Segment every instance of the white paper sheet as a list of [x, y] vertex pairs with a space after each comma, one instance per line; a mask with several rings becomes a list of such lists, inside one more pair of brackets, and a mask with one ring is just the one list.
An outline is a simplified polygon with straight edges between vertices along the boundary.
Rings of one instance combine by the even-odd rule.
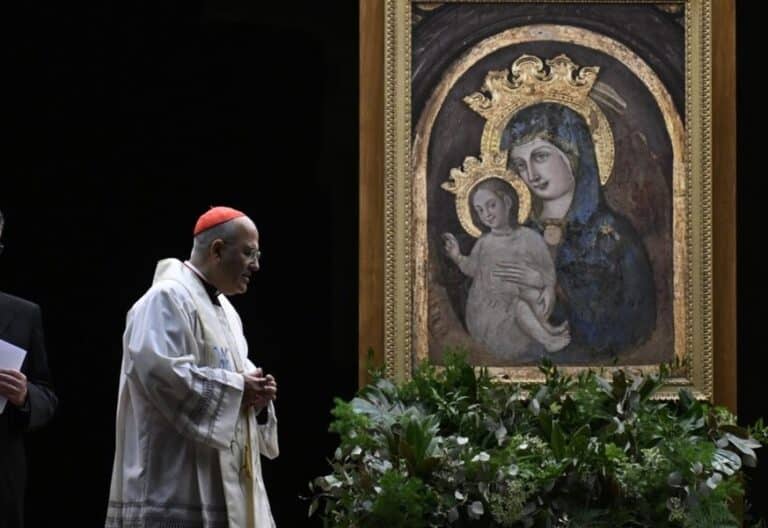
[[[25, 350], [5, 341], [0, 338], [0, 368], [5, 369], [20, 369], [26, 354]], [[6, 405], [7, 399], [0, 395], [0, 414], [2, 414]]]

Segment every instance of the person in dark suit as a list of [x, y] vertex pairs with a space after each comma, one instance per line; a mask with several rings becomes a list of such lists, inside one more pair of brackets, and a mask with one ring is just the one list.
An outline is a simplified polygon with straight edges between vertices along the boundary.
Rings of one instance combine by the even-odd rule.
[[[24, 449], [24, 433], [42, 427], [50, 420], [56, 408], [58, 401], [52, 389], [44, 343], [40, 306], [23, 299], [0, 292], [0, 338], [27, 351], [21, 370], [0, 369], [0, 396], [7, 398], [6, 406], [0, 417], [0, 528], [18, 528], [23, 526], [24, 494], [26, 482], [26, 463]], [[0, 211], [0, 252], [2, 252], [2, 233], [4, 226], [4, 219]]]

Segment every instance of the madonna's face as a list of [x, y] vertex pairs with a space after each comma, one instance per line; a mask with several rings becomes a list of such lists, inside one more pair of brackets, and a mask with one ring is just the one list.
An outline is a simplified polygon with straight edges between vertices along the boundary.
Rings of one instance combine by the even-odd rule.
[[573, 191], [575, 182], [570, 163], [566, 155], [557, 147], [546, 140], [537, 138], [527, 143], [514, 147], [511, 152], [511, 165], [536, 196], [543, 200], [555, 200]]

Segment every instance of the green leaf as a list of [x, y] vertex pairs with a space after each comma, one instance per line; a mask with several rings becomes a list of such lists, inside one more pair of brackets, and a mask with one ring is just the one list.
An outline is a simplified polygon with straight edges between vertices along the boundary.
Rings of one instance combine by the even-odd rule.
[[[445, 367], [439, 370], [425, 362], [418, 366], [411, 381], [398, 384], [379, 376], [348, 402], [336, 398], [330, 431], [340, 434], [340, 445], [329, 462], [332, 473], [310, 481], [311, 500], [307, 514], [321, 517], [326, 526], [342, 528], [407, 528], [561, 526], [600, 528], [619, 527], [715, 527], [735, 524], [728, 508], [743, 490], [743, 467], [757, 462], [755, 453], [762, 440], [768, 441], [768, 429], [759, 422], [746, 430], [735, 425], [735, 417], [724, 410], [696, 400], [684, 390], [676, 403], [650, 399], [664, 376], [644, 376], [613, 368], [611, 382], [588, 370], [575, 377], [562, 373], [550, 362], [542, 362], [545, 383], [513, 384], [492, 382], [486, 369], [475, 369], [459, 353], [446, 357]], [[475, 502], [483, 506], [483, 515], [471, 520], [470, 509]], [[523, 393], [534, 395], [526, 401], [520, 398]]]
[[644, 401], [654, 394], [662, 385], [658, 380], [658, 378], [654, 378], [649, 376], [644, 379], [638, 390], [641, 398]]
[[571, 434], [568, 443], [569, 452], [576, 456], [581, 456], [586, 451], [589, 440], [590, 432], [590, 428], [588, 424], [584, 424]]
[[692, 408], [695, 404], [695, 399], [690, 391], [684, 388], [682, 388], [678, 391], [679, 403], [684, 411], [687, 411]]
[[500, 426], [496, 429], [495, 433], [494, 433], [499, 446], [503, 444], [507, 437], [508, 431], [504, 425], [500, 423]]
[[320, 502], [319, 498], [314, 498], [316, 499], [313, 499], [308, 510], [308, 517], [312, 517], [316, 512], [320, 504]]
[[530, 401], [529, 408], [529, 409], [534, 416], [538, 416], [540, 413], [541, 407], [538, 399], [534, 398]]
[[731, 476], [742, 467], [741, 457], [732, 452], [722, 448], [718, 448], [715, 453], [712, 462], [712, 467], [716, 470]]
[[556, 458], [561, 459], [565, 457], [565, 437], [563, 432], [558, 422], [553, 420], [552, 422], [551, 445], [553, 453]]
[[552, 423], [553, 419], [551, 414], [545, 411], [541, 411], [538, 415], [538, 419], [540, 426], [542, 430], [542, 436], [545, 438], [551, 438], [552, 434]]
[[620, 401], [623, 399], [625, 393], [627, 388], [627, 384], [626, 373], [622, 370], [618, 370], [613, 372], [613, 388], [612, 393], [615, 400]]
[[735, 446], [740, 450], [745, 453], [754, 454], [753, 449], [760, 448], [761, 444], [755, 440], [748, 437], [746, 438], [739, 437], [729, 432], [725, 432], [725, 437]]
[[[729, 424], [725, 424], [720, 426], [721, 430], [729, 433], [739, 438], [745, 439], [749, 439], [750, 437], [749, 431], [747, 429], [734, 425]], [[752, 447], [760, 447], [759, 442], [758, 445]]]

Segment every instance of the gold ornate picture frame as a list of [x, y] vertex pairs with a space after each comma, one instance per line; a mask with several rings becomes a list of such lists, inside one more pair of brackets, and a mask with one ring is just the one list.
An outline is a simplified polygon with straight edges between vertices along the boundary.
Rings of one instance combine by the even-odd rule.
[[[733, 3], [704, 0], [669, 2], [455, 1], [436, 3], [403, 0], [361, 1], [361, 140], [360, 331], [361, 383], [369, 347], [390, 376], [405, 380], [421, 360], [439, 364], [446, 345], [468, 347], [473, 363], [511, 381], [538, 380], [537, 358], [548, 356], [566, 369], [629, 367], [653, 372], [662, 362], [676, 365], [663, 397], [675, 397], [678, 387], [687, 385], [699, 398], [716, 399], [735, 408], [735, 166], [735, 116], [733, 100]], [[556, 202], [534, 181], [534, 156], [516, 168], [511, 159], [535, 136], [571, 166], [570, 215], [547, 222], [546, 209]], [[509, 225], [478, 217], [480, 190], [489, 179], [505, 181], [518, 204]], [[551, 300], [497, 271], [503, 259], [525, 262], [537, 277], [550, 277]], [[643, 315], [643, 297], [625, 285], [628, 277], [653, 295]], [[562, 319], [556, 320], [553, 298], [568, 298]], [[599, 313], [603, 305], [611, 308], [585, 323], [572, 313]], [[547, 122], [548, 134], [530, 135], [534, 122]], [[450, 232], [460, 249], [450, 259], [446, 237]], [[526, 232], [528, 239], [511, 242], [505, 231]], [[619, 30], [609, 28], [616, 20], [628, 21]], [[594, 189], [577, 182], [594, 180]], [[502, 314], [495, 298], [504, 298]]]

